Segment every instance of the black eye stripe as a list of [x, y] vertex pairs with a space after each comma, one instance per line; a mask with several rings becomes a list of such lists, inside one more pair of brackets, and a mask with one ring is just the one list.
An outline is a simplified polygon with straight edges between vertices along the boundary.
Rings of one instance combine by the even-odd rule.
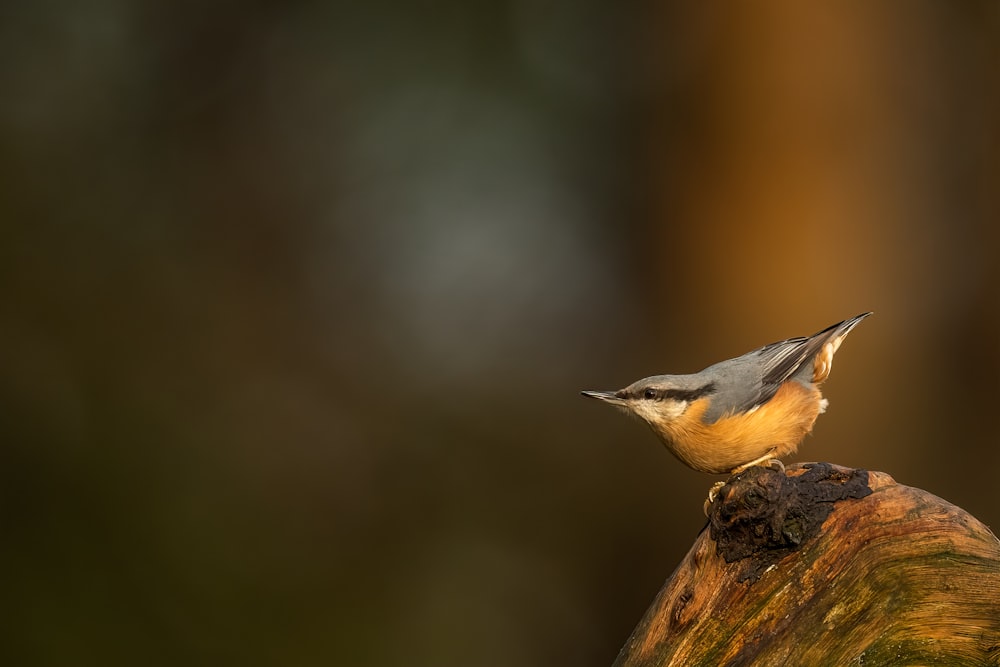
[[647, 388], [641, 392], [641, 398], [649, 400], [656, 399], [667, 399], [685, 402], [690, 402], [715, 392], [715, 383], [709, 383], [701, 387], [689, 390], [681, 389], [668, 389], [658, 390], [651, 388]]

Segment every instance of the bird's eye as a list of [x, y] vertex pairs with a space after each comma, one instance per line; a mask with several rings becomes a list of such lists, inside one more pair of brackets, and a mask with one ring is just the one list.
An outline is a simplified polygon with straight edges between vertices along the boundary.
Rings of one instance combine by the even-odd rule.
[[651, 400], [656, 398], [657, 394], [656, 390], [651, 388], [646, 388], [643, 393], [643, 398]]

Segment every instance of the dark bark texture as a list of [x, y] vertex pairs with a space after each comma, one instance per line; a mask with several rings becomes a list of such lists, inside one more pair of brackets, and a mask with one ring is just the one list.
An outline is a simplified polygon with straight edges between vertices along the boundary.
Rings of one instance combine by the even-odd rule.
[[729, 480], [710, 509], [709, 522], [634, 631], [615, 662], [618, 667], [780, 665], [1000, 665], [1000, 543], [987, 527], [966, 512], [924, 491], [898, 484], [889, 475], [819, 463], [794, 465], [785, 471], [757, 466]]

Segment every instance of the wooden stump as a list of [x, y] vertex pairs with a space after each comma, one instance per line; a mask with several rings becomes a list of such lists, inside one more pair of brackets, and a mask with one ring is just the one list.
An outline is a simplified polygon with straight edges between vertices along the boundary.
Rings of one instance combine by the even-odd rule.
[[616, 667], [779, 665], [1000, 665], [1000, 543], [987, 527], [966, 512], [922, 490], [897, 484], [889, 475], [817, 463], [792, 465], [785, 472], [758, 466], [730, 479], [711, 508], [708, 525], [656, 598], [617, 658]]

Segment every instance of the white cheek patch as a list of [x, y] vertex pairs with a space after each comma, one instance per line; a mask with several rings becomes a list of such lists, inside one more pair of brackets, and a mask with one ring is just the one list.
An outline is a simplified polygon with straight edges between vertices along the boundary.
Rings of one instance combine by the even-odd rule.
[[684, 401], [668, 400], [654, 401], [648, 400], [637, 400], [632, 403], [631, 408], [636, 415], [648, 422], [654, 422], [675, 419], [684, 413], [688, 406], [688, 402]]
[[686, 401], [671, 401], [663, 401], [663, 409], [660, 414], [665, 414], [668, 418], [673, 419], [679, 417], [687, 410], [689, 403]]

